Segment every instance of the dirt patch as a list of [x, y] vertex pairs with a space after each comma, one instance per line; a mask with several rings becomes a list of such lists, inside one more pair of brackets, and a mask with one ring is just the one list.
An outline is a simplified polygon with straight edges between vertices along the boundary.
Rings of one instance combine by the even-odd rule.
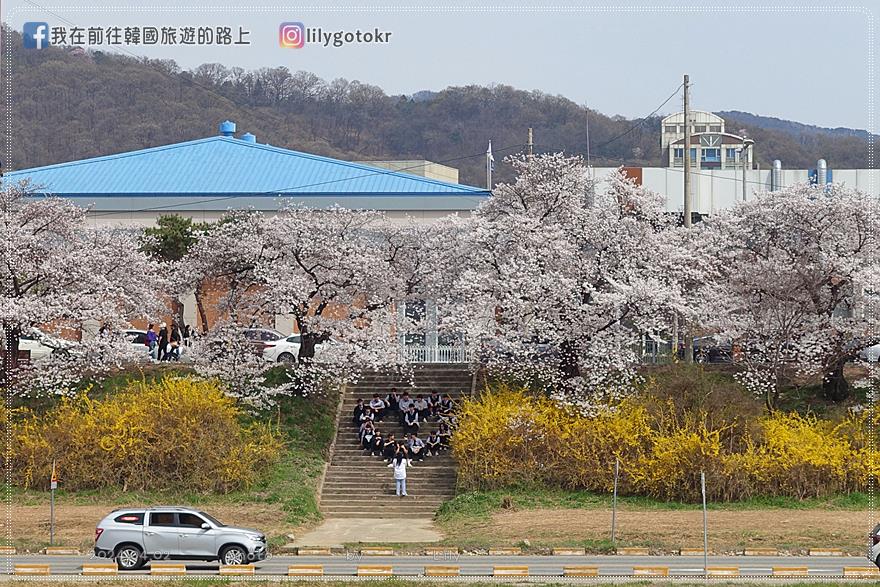
[[[112, 510], [122, 506], [70, 504], [58, 503], [56, 507], [56, 521], [55, 544], [75, 547], [85, 550], [92, 549], [94, 542], [94, 530], [99, 521]], [[269, 540], [299, 531], [285, 524], [286, 514], [279, 504], [224, 504], [205, 507], [206, 511], [226, 524], [255, 528], [265, 532]], [[49, 503], [41, 505], [12, 505], [11, 516], [11, 533], [14, 546], [33, 551], [48, 545], [50, 529]], [[4, 510], [0, 516], [0, 536], [6, 536], [8, 517]]]
[[[710, 551], [727, 552], [749, 547], [775, 547], [794, 550], [822, 547], [841, 548], [857, 555], [864, 551], [867, 532], [874, 526], [867, 511], [818, 510], [771, 510], [708, 511]], [[471, 520], [444, 525], [445, 542], [477, 546], [514, 545], [527, 538], [533, 546], [590, 545], [608, 541], [610, 535], [611, 509], [535, 509], [537, 510], [496, 512], [489, 519]], [[702, 514], [699, 510], [673, 511], [627, 509], [617, 513], [617, 536], [620, 545], [650, 547], [658, 550], [673, 551], [681, 547], [698, 547], [702, 545]], [[279, 504], [217, 504], [203, 508], [227, 524], [259, 528], [277, 543], [288, 542], [287, 534], [301, 535], [306, 527], [294, 528], [284, 522], [286, 515]], [[93, 546], [95, 525], [115, 506], [58, 503], [56, 507], [56, 544], [74, 546], [87, 551]], [[17, 547], [34, 551], [47, 545], [49, 537], [49, 508], [47, 503], [38, 505], [13, 505], [11, 513], [13, 542]], [[6, 536], [6, 511], [0, 513], [0, 536]]]
[[[864, 551], [868, 531], [874, 526], [867, 511], [793, 510], [771, 510], [709, 511], [708, 518], [710, 551], [726, 552], [749, 547], [775, 547], [794, 550], [822, 547], [842, 548], [859, 555]], [[447, 526], [447, 542], [460, 541], [473, 544], [512, 545], [526, 539], [533, 545], [595, 544], [610, 539], [611, 509], [576, 510], [538, 509], [532, 510], [494, 513], [489, 520], [472, 520]], [[617, 514], [617, 537], [620, 545], [643, 546], [670, 551], [683, 547], [700, 547], [702, 543], [702, 512], [698, 510], [674, 511], [642, 510], [619, 510]]]

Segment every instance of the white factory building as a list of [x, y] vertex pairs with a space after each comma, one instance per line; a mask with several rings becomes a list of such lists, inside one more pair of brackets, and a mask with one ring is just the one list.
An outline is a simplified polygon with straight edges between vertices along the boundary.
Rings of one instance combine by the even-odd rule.
[[[770, 191], [803, 182], [819, 183], [820, 176], [824, 175], [827, 182], [841, 183], [880, 198], [880, 176], [877, 169], [832, 169], [825, 163], [825, 174], [821, 173], [823, 161], [817, 161], [816, 167], [809, 169], [786, 169], [780, 161], [776, 169], [745, 169], [745, 199], [753, 199], [757, 192]], [[702, 214], [712, 214], [732, 206], [743, 199], [743, 169], [710, 169], [692, 170], [692, 211]], [[671, 212], [683, 212], [684, 168], [660, 167], [628, 167], [624, 170], [641, 185], [651, 190], [666, 196], [667, 210]], [[595, 179], [602, 179], [617, 168], [593, 168]]]

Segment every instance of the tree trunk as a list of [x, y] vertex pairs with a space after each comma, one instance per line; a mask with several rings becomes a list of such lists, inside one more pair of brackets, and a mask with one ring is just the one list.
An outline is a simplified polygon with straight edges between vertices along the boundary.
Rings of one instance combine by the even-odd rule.
[[845, 359], [839, 359], [828, 368], [823, 376], [822, 387], [822, 391], [823, 397], [827, 400], [835, 402], [840, 402], [846, 400], [849, 396], [849, 385], [844, 376], [844, 371]]
[[208, 331], [208, 322], [203, 300], [202, 284], [200, 282], [196, 288], [195, 293], [195, 297], [202, 334], [206, 334]]
[[318, 340], [318, 335], [315, 333], [309, 332], [301, 333], [301, 342], [299, 352], [298, 361], [301, 362], [303, 361], [308, 362], [314, 359], [316, 347]]
[[564, 341], [560, 346], [560, 354], [561, 360], [560, 365], [560, 369], [563, 374], [565, 379], [571, 379], [581, 375], [576, 352], [574, 346], [568, 341]]
[[171, 303], [172, 307], [172, 317], [178, 326], [182, 330], [185, 324], [184, 319], [184, 306], [178, 297], [173, 298]]

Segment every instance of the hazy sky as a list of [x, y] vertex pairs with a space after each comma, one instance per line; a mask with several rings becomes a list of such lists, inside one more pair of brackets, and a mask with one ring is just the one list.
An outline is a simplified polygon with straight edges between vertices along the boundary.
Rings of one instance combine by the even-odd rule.
[[[248, 5], [229, 0], [209, 0], [211, 9], [181, 2], [129, 3], [113, 0], [84, 0], [82, 7], [39, 0], [3, 0], [2, 19], [20, 31], [25, 21], [45, 21], [51, 26], [227, 26], [250, 30], [250, 46], [124, 46], [125, 52], [174, 59], [187, 69], [208, 61], [251, 68], [283, 65], [292, 70], [309, 70], [326, 79], [341, 77], [378, 85], [391, 94], [469, 84], [501, 84], [562, 95], [604, 113], [635, 117], [646, 116], [674, 91], [685, 72], [691, 76], [693, 108], [707, 110], [741, 110], [825, 126], [868, 127], [868, 14], [835, 7], [832, 1], [786, 10], [707, 0], [699, 6], [682, 4], [671, 10], [651, 7], [591, 8], [587, 6], [553, 9], [524, 4], [495, 7], [424, 5], [396, 2], [357, 7], [331, 3], [287, 7]], [[309, 28], [392, 32], [389, 43], [326, 47], [310, 44], [298, 50], [279, 46], [279, 23], [299, 21]], [[681, 98], [675, 97], [660, 113], [681, 109]]]

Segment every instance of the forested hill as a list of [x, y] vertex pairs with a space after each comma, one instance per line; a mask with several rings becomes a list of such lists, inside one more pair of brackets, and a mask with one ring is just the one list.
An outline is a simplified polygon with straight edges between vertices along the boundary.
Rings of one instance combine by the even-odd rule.
[[[537, 152], [562, 150], [575, 154], [586, 154], [588, 116], [593, 165], [659, 165], [659, 117], [633, 121], [588, 110], [566, 98], [502, 85], [453, 87], [437, 92], [421, 91], [412, 96], [389, 96], [380, 88], [358, 81], [339, 79], [328, 81], [307, 72], [291, 72], [282, 66], [251, 71], [209, 63], [186, 72], [169, 60], [145, 60], [99, 52], [59, 49], [23, 50], [19, 33], [4, 27], [3, 33], [12, 35], [13, 77], [12, 153], [4, 156], [4, 169], [19, 169], [199, 138], [217, 133], [217, 124], [226, 118], [237, 122], [239, 133], [252, 132], [259, 142], [345, 159], [428, 159], [459, 167], [463, 183], [483, 185], [486, 143], [491, 137], [499, 164], [496, 180], [509, 179], [509, 169], [500, 163], [503, 156], [522, 148], [529, 127], [533, 127]], [[745, 113], [731, 113], [730, 132], [745, 128], [756, 141], [758, 158], [763, 167], [778, 157], [788, 168], [813, 166], [823, 156], [833, 168], [866, 167], [866, 139], [863, 132], [836, 133], [791, 122], [795, 131]], [[663, 96], [656, 96], [645, 102], [648, 110], [652, 109]]]

